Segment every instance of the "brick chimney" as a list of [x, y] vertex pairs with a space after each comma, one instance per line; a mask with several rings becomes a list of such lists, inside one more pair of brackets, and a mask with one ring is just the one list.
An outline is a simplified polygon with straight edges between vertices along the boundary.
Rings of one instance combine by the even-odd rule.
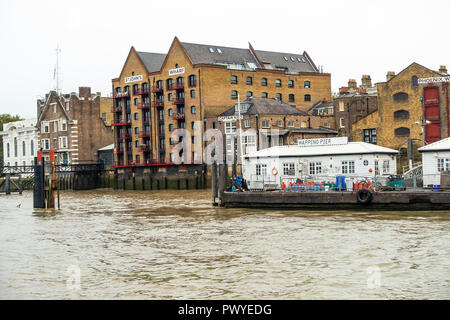
[[391, 71], [388, 71], [386, 76], [386, 80], [388, 81], [392, 79], [395, 75], [395, 72]]
[[372, 84], [370, 75], [362, 75], [361, 82], [361, 87], [364, 88], [368, 88], [372, 87]]
[[83, 97], [88, 98], [91, 96], [91, 88], [89, 87], [79, 87], [79, 97]]
[[349, 79], [348, 83], [348, 87], [351, 89], [352, 89], [356, 90], [357, 86], [356, 80], [354, 79]]
[[446, 74], [447, 74], [447, 69], [445, 65], [441, 65], [439, 69], [439, 73]]

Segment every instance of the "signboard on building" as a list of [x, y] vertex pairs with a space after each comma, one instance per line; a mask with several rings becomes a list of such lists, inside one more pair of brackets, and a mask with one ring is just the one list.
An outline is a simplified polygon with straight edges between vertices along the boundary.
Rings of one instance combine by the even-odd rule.
[[336, 138], [322, 138], [308, 139], [304, 139], [298, 140], [298, 145], [301, 147], [319, 146], [330, 145], [344, 145], [348, 143], [348, 137], [340, 137]]
[[418, 79], [418, 83], [421, 84], [435, 83], [446, 82], [450, 82], [450, 76], [442, 76], [444, 77], [440, 77], [422, 78]]
[[177, 75], [179, 74], [183, 74], [185, 73], [185, 69], [184, 67], [180, 67], [182, 68], [170, 69], [168, 73], [169, 73], [169, 76]]
[[138, 75], [136, 76], [126, 77], [125, 79], [125, 83], [129, 83], [134, 82], [141, 81], [143, 80], [143, 76], [142, 75]]
[[218, 117], [218, 121], [236, 121], [240, 119], [241, 121], [243, 118], [242, 114], [240, 117], [240, 118], [237, 116], [224, 116]]

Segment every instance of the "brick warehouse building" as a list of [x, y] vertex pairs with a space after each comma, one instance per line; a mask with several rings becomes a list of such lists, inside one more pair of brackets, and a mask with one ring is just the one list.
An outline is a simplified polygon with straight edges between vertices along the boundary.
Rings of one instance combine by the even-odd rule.
[[90, 87], [80, 87], [78, 96], [75, 92], [70, 94], [58, 95], [56, 91], [52, 91], [43, 99], [37, 101], [37, 109], [38, 119], [37, 123], [39, 148], [46, 154], [51, 150], [55, 150], [55, 160], [56, 164], [69, 164], [90, 163], [99, 161], [97, 151], [101, 148], [113, 143], [113, 132], [111, 127], [108, 123], [108, 119], [107, 115], [110, 111], [112, 106], [112, 98], [102, 98], [100, 93], [92, 94]]
[[[294, 105], [300, 110], [306, 110], [315, 100], [331, 100], [331, 74], [321, 73], [307, 53], [299, 54], [292, 54], [254, 50], [251, 45], [246, 49], [241, 49], [180, 42], [176, 36], [167, 54], [139, 52], [132, 47], [119, 77], [112, 80], [114, 103], [112, 110], [114, 117], [115, 167], [129, 167], [171, 163], [174, 157], [171, 149], [176, 145], [171, 139], [172, 132], [178, 128], [187, 129], [191, 135], [201, 135], [205, 127], [205, 119], [215, 117], [229, 108], [237, 102], [238, 94], [242, 97], [251, 97], [276, 98]], [[197, 150], [192, 155], [197, 163], [202, 163], [204, 145], [199, 137], [190, 150]]]

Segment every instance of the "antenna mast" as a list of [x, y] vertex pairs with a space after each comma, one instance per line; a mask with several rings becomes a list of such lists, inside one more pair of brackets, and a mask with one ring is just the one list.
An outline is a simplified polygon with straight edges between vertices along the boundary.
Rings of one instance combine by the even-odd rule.
[[56, 80], [56, 85], [55, 89], [59, 96], [61, 94], [60, 77], [60, 63], [59, 58], [61, 50], [60, 51], [59, 44], [57, 45], [56, 54], [56, 65], [55, 70], [54, 77]]

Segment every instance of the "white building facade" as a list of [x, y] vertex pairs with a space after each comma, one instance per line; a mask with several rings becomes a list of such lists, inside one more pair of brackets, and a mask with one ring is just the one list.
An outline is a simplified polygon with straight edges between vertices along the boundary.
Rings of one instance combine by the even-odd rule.
[[37, 119], [29, 119], [26, 120], [11, 122], [4, 124], [3, 130], [0, 134], [3, 140], [3, 153], [4, 157], [3, 161], [5, 166], [15, 166], [34, 165], [34, 157], [37, 156], [38, 148], [38, 134], [36, 126]]
[[431, 187], [436, 186], [441, 184], [441, 175], [446, 172], [450, 172], [450, 137], [425, 146], [418, 149], [422, 154], [423, 185], [425, 187]]
[[340, 138], [323, 138], [298, 140], [299, 145], [277, 146], [255, 152], [244, 157], [243, 177], [247, 182], [249, 189], [263, 189], [265, 185], [275, 185], [280, 189], [283, 182], [287, 185], [298, 180], [320, 183], [329, 183], [336, 182], [336, 176], [345, 176], [347, 181], [372, 181], [376, 176], [393, 175], [397, 173], [396, 158], [398, 151], [368, 143], [360, 142], [349, 142], [345, 136]]

